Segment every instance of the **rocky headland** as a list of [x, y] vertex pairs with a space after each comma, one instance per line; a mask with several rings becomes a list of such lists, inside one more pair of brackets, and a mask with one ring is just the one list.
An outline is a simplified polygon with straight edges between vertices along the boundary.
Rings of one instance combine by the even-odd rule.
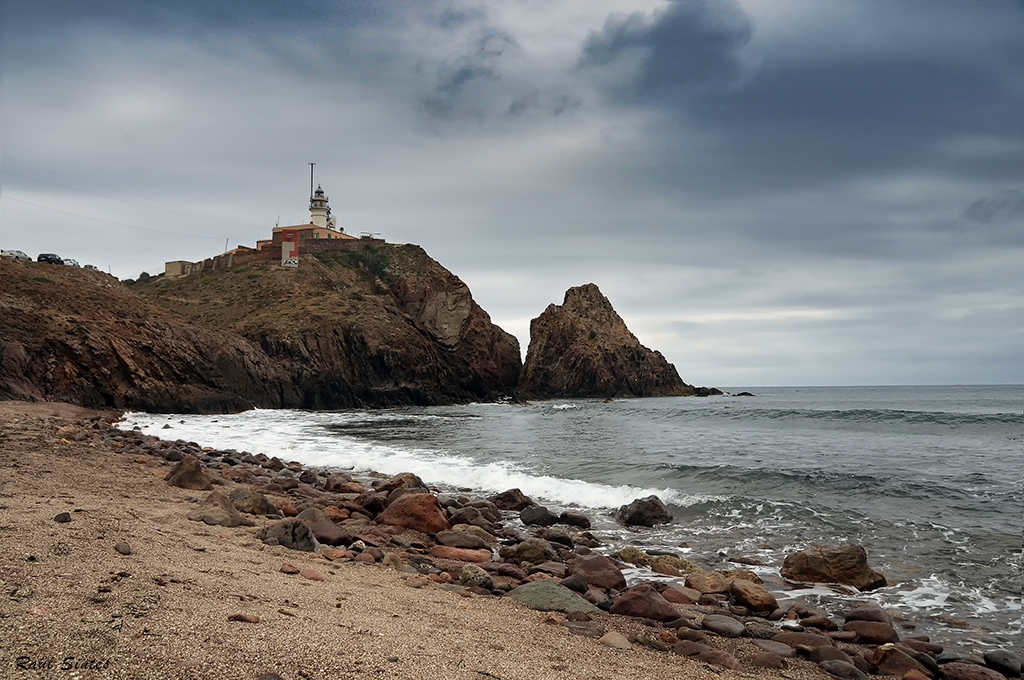
[[530, 331], [531, 339], [519, 384], [518, 392], [522, 398], [655, 397], [696, 395], [697, 389], [683, 381], [674, 367], [658, 352], [644, 347], [632, 333], [597, 286], [591, 283], [566, 290], [562, 305], [551, 304], [542, 314], [531, 322]]
[[[307, 678], [362, 677], [443, 678], [645, 677], [656, 678], [760, 677], [798, 679], [892, 675], [911, 680], [996, 680], [1020, 676], [1020, 661], [1011, 650], [990, 650], [983, 656], [962, 655], [915, 635], [898, 614], [863, 601], [838, 614], [820, 611], [799, 599], [800, 581], [836, 580], [869, 588], [885, 583], [860, 547], [816, 548], [789, 556], [782, 572], [792, 590], [782, 592], [739, 563], [728, 569], [626, 546], [615, 550], [582, 512], [545, 507], [513, 489], [489, 498], [430, 486], [413, 474], [353, 476], [264, 455], [219, 450], [116, 428], [117, 413], [89, 412], [69, 405], [0, 402], [0, 461], [4, 468], [0, 517], [7, 539], [0, 561], [7, 600], [1, 611], [8, 637], [0, 661], [7, 669], [52, 670], [71, 658], [88, 677], [196, 677]], [[615, 512], [621, 523], [643, 526], [673, 520], [654, 496]], [[627, 585], [623, 568], [648, 568], [650, 576]]]

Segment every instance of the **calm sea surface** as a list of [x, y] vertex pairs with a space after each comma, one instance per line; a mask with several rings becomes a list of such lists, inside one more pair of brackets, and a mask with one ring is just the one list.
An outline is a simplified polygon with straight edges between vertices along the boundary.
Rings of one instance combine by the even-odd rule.
[[[756, 569], [775, 589], [779, 567], [786, 553], [812, 545], [863, 544], [873, 567], [884, 572], [893, 586], [853, 597], [825, 587], [784, 593], [833, 610], [864, 597], [901, 610], [916, 632], [967, 650], [1021, 646], [1021, 619], [1024, 434], [1024, 386], [1014, 386], [749, 388], [755, 397], [671, 398], [615, 401], [561, 400], [523, 405], [493, 404], [366, 411], [320, 412], [259, 410], [228, 416], [128, 414], [122, 428], [138, 427], [166, 439], [183, 439], [218, 448], [262, 453], [317, 466], [389, 473], [412, 471], [431, 484], [490, 493], [515, 487], [548, 506], [589, 510], [596, 534], [612, 542], [673, 551], [705, 566], [727, 568], [726, 556], [755, 557], [767, 564]], [[608, 510], [654, 492], [670, 505], [677, 522], [653, 529], [625, 530], [610, 520]]]

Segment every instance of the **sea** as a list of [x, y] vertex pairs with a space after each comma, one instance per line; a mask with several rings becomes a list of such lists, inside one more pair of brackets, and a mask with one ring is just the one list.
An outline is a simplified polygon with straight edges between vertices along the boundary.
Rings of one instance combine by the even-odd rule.
[[[587, 511], [607, 553], [628, 545], [677, 555], [706, 568], [750, 568], [757, 572], [785, 606], [793, 598], [833, 614], [857, 602], [873, 601], [896, 612], [906, 635], [925, 635], [955, 650], [974, 654], [996, 648], [1022, 650], [1022, 532], [1024, 513], [1024, 385], [956, 386], [804, 387], [733, 387], [724, 396], [602, 400], [563, 400], [339, 411], [254, 410], [231, 415], [127, 414], [120, 427], [222, 449], [252, 452], [353, 474], [413, 472], [442, 491], [487, 495], [515, 488], [554, 510], [571, 509]], [[793, 589], [778, 576], [785, 555], [815, 545], [836, 546], [862, 544], [872, 567], [885, 573], [890, 586], [866, 593], [827, 586]], [[621, 527], [610, 514], [620, 506], [653, 493], [673, 512], [673, 523], [648, 529]], [[639, 567], [628, 572], [631, 581], [661, 577]], [[754, 567], [731, 562], [737, 558], [763, 563]]]

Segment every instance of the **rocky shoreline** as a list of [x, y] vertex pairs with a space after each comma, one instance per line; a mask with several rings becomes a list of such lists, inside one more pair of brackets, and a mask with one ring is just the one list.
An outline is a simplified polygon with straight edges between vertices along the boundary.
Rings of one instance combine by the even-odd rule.
[[[75, 669], [83, 677], [219, 677], [288, 678], [341, 677], [712, 677], [859, 678], [876, 675], [957, 680], [1020, 677], [1020, 662], [1009, 649], [964, 658], [903, 630], [891, 613], [866, 603], [835, 618], [797, 601], [783, 608], [750, 570], [707, 571], [677, 557], [647, 554], [633, 547], [611, 555], [582, 512], [553, 513], [514, 490], [487, 498], [430, 488], [414, 475], [354, 477], [265, 456], [203, 448], [194, 443], [165, 440], [115, 428], [119, 414], [59, 405], [0, 402], [0, 453], [6, 470], [0, 515], [9, 542], [2, 561], [7, 640], [0, 663], [6, 677], [55, 677]], [[622, 571], [637, 564], [669, 577], [627, 587]], [[623, 509], [622, 522], [659, 521], [655, 498], [645, 508]], [[858, 577], [877, 582], [864, 561]]]

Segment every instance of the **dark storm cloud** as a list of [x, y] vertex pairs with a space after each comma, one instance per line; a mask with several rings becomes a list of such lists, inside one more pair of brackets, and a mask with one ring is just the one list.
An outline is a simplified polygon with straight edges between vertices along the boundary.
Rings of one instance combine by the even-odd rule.
[[489, 94], [488, 88], [477, 87], [483, 83], [500, 80], [499, 63], [504, 54], [518, 50], [517, 41], [510, 33], [485, 26], [480, 28], [462, 53], [450, 59], [443, 60], [437, 67], [436, 83], [431, 92], [422, 98], [422, 106], [430, 116], [448, 119], [464, 113], [480, 116], [487, 105], [483, 101]]
[[[684, 179], [703, 193], [735, 195], [754, 190], [816, 184], [880, 172], [899, 172], [926, 167], [943, 172], [968, 173], [989, 181], [1020, 181], [1024, 166], [1024, 38], [1024, 4], [991, 3], [983, 13], [970, 3], [944, 3], [940, 6], [865, 2], [857, 5], [873, 38], [858, 45], [841, 34], [842, 26], [811, 26], [823, 32], [815, 49], [794, 50], [784, 43], [753, 49], [759, 26], [732, 3], [679, 0], [660, 13], [611, 18], [582, 45], [578, 71], [594, 80], [618, 106], [655, 106], [675, 117], [675, 128], [665, 128], [659, 141], [666, 154], [649, 181], [672, 184]], [[961, 138], [988, 138], [1009, 148], [991, 158], [963, 146], [950, 151]], [[692, 140], [703, 136], [717, 142], [693, 153]], [[837, 31], [830, 46], [828, 31]]]

